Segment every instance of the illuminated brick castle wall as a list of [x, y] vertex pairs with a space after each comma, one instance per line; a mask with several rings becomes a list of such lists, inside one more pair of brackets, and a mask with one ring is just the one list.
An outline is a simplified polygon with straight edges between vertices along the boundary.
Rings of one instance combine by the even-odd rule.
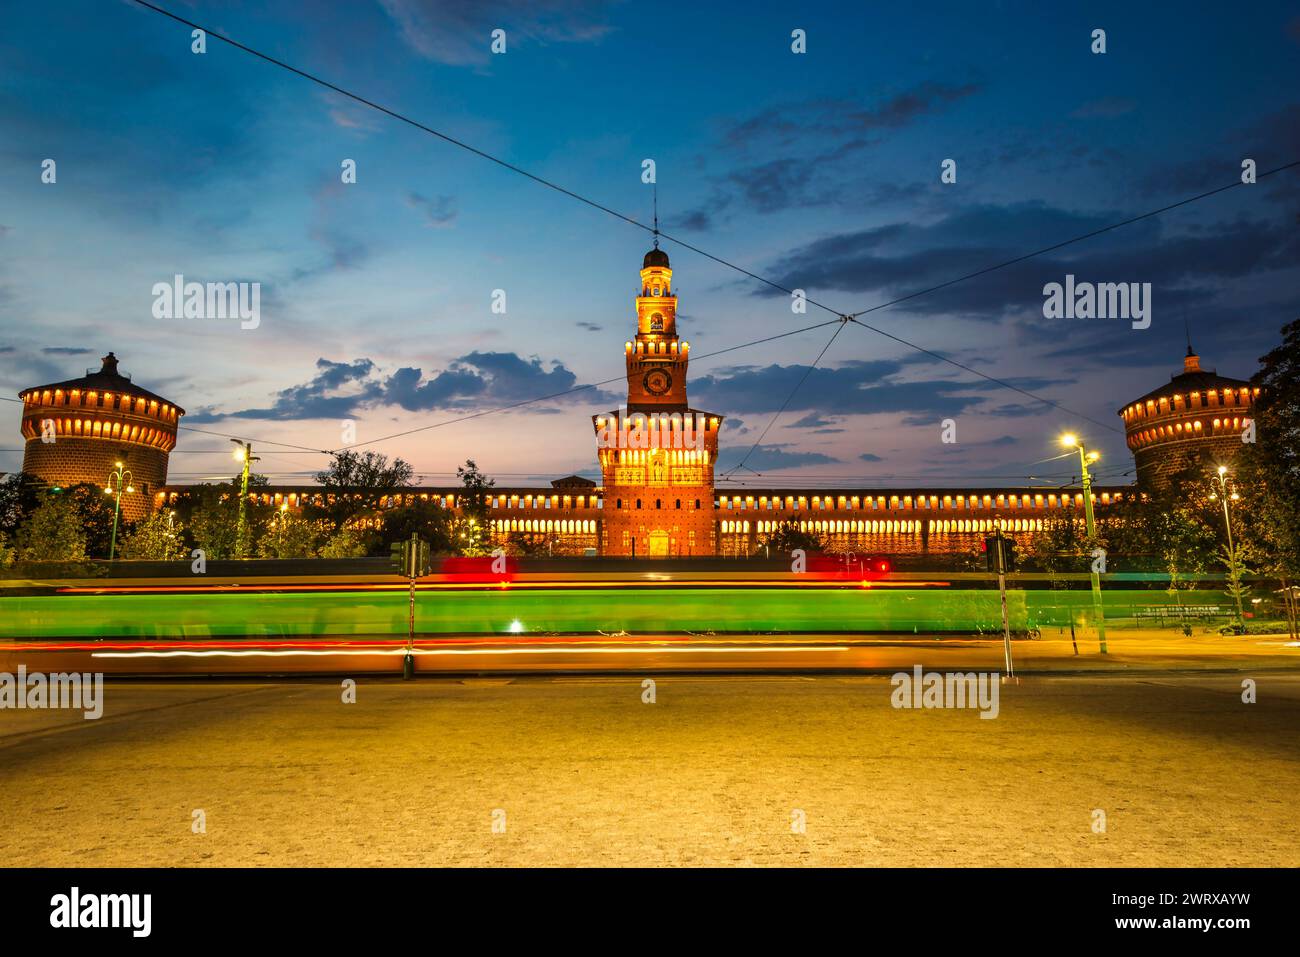
[[[755, 554], [765, 536], [787, 520], [823, 537], [834, 551], [889, 554], [968, 552], [997, 527], [1024, 540], [1053, 516], [1083, 521], [1083, 496], [1079, 488], [770, 488], [716, 489], [715, 470], [723, 416], [690, 408], [685, 388], [690, 346], [676, 331], [676, 303], [668, 255], [656, 247], [644, 256], [636, 302], [637, 331], [625, 344], [627, 408], [592, 415], [601, 482], [574, 476], [553, 482], [551, 487], [495, 487], [487, 498], [493, 539], [502, 544], [515, 535], [529, 536], [553, 555], [598, 554], [641, 557]], [[334, 495], [314, 486], [277, 486], [251, 490], [250, 499], [296, 510], [309, 503], [324, 504]], [[459, 487], [405, 489], [381, 503], [386, 508], [429, 500], [456, 513], [459, 509]], [[1130, 487], [1093, 487], [1094, 504], [1101, 511], [1135, 490]], [[174, 504], [185, 489], [175, 486], [155, 493], [158, 508]]]
[[77, 379], [30, 388], [18, 394], [23, 404], [21, 428], [25, 443], [23, 470], [51, 485], [66, 486], [86, 482], [105, 487], [117, 461], [124, 462], [137, 493], [123, 493], [122, 510], [127, 519], [137, 519], [149, 511], [153, 492], [166, 484], [168, 457], [176, 442], [177, 427], [184, 410], [163, 398], [134, 385], [128, 377], [118, 373], [118, 361], [111, 351], [102, 361], [101, 369]]
[[[894, 554], [968, 552], [997, 527], [1024, 540], [1055, 516], [1083, 523], [1084, 499], [1079, 487], [883, 488], [714, 487], [722, 415], [691, 409], [685, 390], [690, 345], [678, 336], [669, 257], [656, 247], [644, 256], [636, 302], [637, 332], [625, 345], [627, 408], [592, 415], [601, 482], [573, 476], [553, 482], [551, 487], [497, 487], [488, 497], [493, 538], [501, 544], [516, 535], [539, 536], [554, 555], [600, 554], [639, 557], [755, 554], [766, 536], [787, 520], [823, 537], [833, 551]], [[1238, 450], [1257, 391], [1244, 382], [1203, 371], [1190, 347], [1183, 371], [1163, 387], [1120, 409], [1142, 484], [1151, 487], [1203, 455], [1222, 463]], [[331, 495], [314, 486], [278, 486], [250, 491], [250, 498], [296, 509], [309, 502], [324, 503]], [[459, 487], [406, 489], [382, 503], [389, 508], [425, 499], [457, 512]], [[1093, 503], [1100, 512], [1139, 491], [1131, 486], [1093, 486]], [[157, 490], [155, 505], [175, 503], [183, 487]]]
[[[825, 536], [833, 550], [896, 554], [967, 552], [999, 526], [1008, 533], [1025, 539], [1051, 517], [1065, 516], [1083, 523], [1083, 499], [1081, 490], [1032, 488], [928, 489], [786, 489], [761, 492], [719, 490], [708, 501], [715, 523], [716, 551], [681, 554], [743, 555], [758, 552], [762, 538], [783, 521], [793, 520], [806, 530]], [[623, 510], [592, 482], [578, 489], [559, 479], [551, 488], [496, 487], [487, 498], [494, 541], [503, 542], [514, 532], [552, 539], [554, 555], [580, 555], [592, 548], [602, 552], [612, 514]], [[250, 491], [250, 500], [295, 511], [307, 504], [324, 505], [335, 495], [307, 485], [263, 487]], [[461, 489], [457, 486], [415, 488], [392, 495], [380, 503], [384, 509], [425, 501], [458, 512]], [[1093, 486], [1094, 504], [1100, 512], [1136, 491], [1132, 487]], [[156, 508], [175, 506], [188, 487], [171, 486], [155, 493]]]
[[1167, 486], [1172, 475], [1192, 466], [1208, 470], [1219, 464], [1227, 464], [1242, 447], [1242, 439], [1251, 421], [1253, 404], [1259, 390], [1245, 381], [1221, 376], [1201, 369], [1198, 357], [1189, 346], [1182, 373], [1172, 376], [1169, 384], [1146, 394], [1118, 411], [1125, 424], [1127, 443], [1135, 458], [1139, 486], [1156, 492]]

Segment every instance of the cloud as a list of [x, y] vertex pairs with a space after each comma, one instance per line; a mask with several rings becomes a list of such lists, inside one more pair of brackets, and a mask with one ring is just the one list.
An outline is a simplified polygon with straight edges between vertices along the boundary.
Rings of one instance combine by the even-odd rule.
[[827, 418], [813, 411], [799, 420], [790, 425], [794, 428], [805, 428], [812, 429], [825, 427], [833, 424], [833, 420]]
[[816, 187], [814, 179], [818, 166], [805, 159], [776, 159], [728, 174], [726, 179], [750, 208], [758, 213], [771, 213], [797, 206], [821, 205], [830, 202], [836, 191], [829, 183], [822, 190]]
[[[997, 269], [910, 300], [899, 308], [924, 315], [953, 314], [992, 321], [1015, 315], [1041, 317], [1043, 285], [1073, 273], [1080, 281], [1152, 282], [1163, 308], [1202, 304], [1214, 298], [1221, 284], [1209, 285], [1206, 279], [1234, 279], [1291, 267], [1300, 260], [1300, 234], [1287, 224], [1237, 219], [1177, 235], [1167, 235], [1158, 220], [1145, 220], [1101, 239]], [[1041, 246], [1082, 235], [1124, 218], [1124, 213], [1082, 214], [1035, 202], [1000, 206], [973, 205], [927, 225], [902, 221], [824, 237], [792, 250], [767, 271], [780, 286], [820, 291], [831, 290], [888, 299], [911, 294], [1005, 262]], [[751, 295], [777, 296], [769, 286], [754, 286]]]
[[346, 107], [333, 106], [328, 108], [328, 115], [332, 123], [339, 128], [352, 131], [369, 132], [375, 131], [378, 127], [373, 113], [364, 109], [350, 106]]
[[666, 219], [665, 226], [670, 230], [680, 230], [702, 232], [710, 230], [713, 225], [714, 218], [718, 210], [712, 206], [693, 209], [679, 215], [671, 216]]
[[46, 355], [67, 356], [71, 356], [92, 354], [95, 351], [88, 348], [72, 347], [48, 347], [42, 349], [41, 352]]
[[341, 419], [350, 417], [361, 407], [375, 400], [381, 393], [379, 386], [369, 379], [376, 366], [370, 359], [357, 359], [350, 363], [340, 363], [321, 358], [316, 361], [317, 374], [307, 383], [282, 390], [277, 394], [274, 404], [268, 407], [247, 409], [230, 413], [220, 413], [210, 410], [202, 410], [187, 417], [187, 421], [194, 423], [208, 422], [227, 417], [279, 420], [317, 419], [330, 418]]
[[[1186, 158], [1161, 164], [1137, 181], [1143, 194], [1165, 196], [1191, 194], [1232, 184], [1240, 173], [1240, 159], [1224, 164], [1224, 152], [1233, 157], [1254, 158], [1261, 173], [1294, 160], [1300, 153], [1300, 103], [1291, 103], [1256, 119], [1221, 132], [1208, 142], [1204, 151]], [[1260, 180], [1260, 186], [1267, 183], [1270, 190], [1288, 190], [1293, 198], [1297, 192], [1294, 170]]]
[[791, 447], [785, 444], [755, 446], [750, 454], [750, 448], [727, 449], [719, 452], [718, 467], [720, 473], [736, 468], [743, 458], [745, 462], [745, 469], [761, 472], [816, 465], [833, 464], [839, 460], [818, 452], [808, 452], [786, 451]]
[[[960, 394], [983, 389], [982, 383], [951, 380], [906, 380], [897, 377], [908, 364], [895, 360], [851, 361], [836, 367], [809, 368], [801, 365], [732, 368], [698, 378], [691, 384], [692, 391], [710, 406], [745, 413], [774, 413], [780, 409], [789, 395], [788, 411], [813, 413], [815, 422], [827, 413], [836, 415], [906, 413], [925, 422], [959, 414], [986, 401], [982, 396]], [[804, 383], [794, 391], [802, 378]]]
[[1133, 111], [1136, 107], [1136, 102], [1132, 99], [1120, 97], [1105, 97], [1087, 102], [1078, 107], [1071, 115], [1076, 118], [1110, 118], [1124, 115]]
[[451, 66], [481, 65], [490, 58], [491, 31], [499, 28], [506, 31], [508, 52], [518, 43], [579, 43], [599, 41], [612, 30], [605, 17], [610, 4], [596, 0], [509, 0], [488, 5], [475, 0], [381, 0], [381, 5], [397, 25], [404, 41], [422, 57]]
[[[551, 402], [571, 401], [595, 405], [617, 401], [618, 397], [593, 387], [579, 388], [575, 375], [556, 360], [547, 368], [538, 357], [523, 358], [513, 353], [475, 351], [455, 359], [444, 369], [426, 374], [420, 368], [402, 367], [385, 376], [369, 358], [345, 362], [317, 359], [315, 376], [307, 382], [278, 392], [272, 405], [224, 413], [207, 409], [186, 418], [195, 423], [230, 417], [278, 420], [348, 418], [365, 409], [392, 406], [411, 412], [442, 410], [459, 411], [505, 405], [551, 395]], [[544, 406], [532, 406], [530, 412], [543, 413], [555, 410]]]
[[290, 277], [292, 281], [302, 281], [332, 272], [356, 269], [369, 259], [371, 246], [350, 227], [350, 219], [341, 208], [346, 195], [345, 186], [338, 177], [325, 177], [313, 194], [313, 216], [308, 231], [309, 237], [323, 247], [327, 258], [325, 262], [319, 262], [294, 270]]
[[[983, 87], [977, 83], [951, 84], [925, 81], [907, 90], [876, 99], [864, 108], [862, 100], [824, 97], [771, 106], [732, 125], [723, 132], [723, 143], [733, 148], [748, 148], [760, 142], [776, 142], [786, 145], [825, 137], [840, 138], [902, 128], [927, 115], [939, 112], [946, 107], [979, 92]], [[850, 141], [850, 149], [866, 145], [865, 141]]]
[[1052, 407], [1044, 403], [1028, 404], [1016, 404], [1012, 403], [986, 410], [982, 410], [983, 414], [1003, 418], [1015, 418], [1039, 415], [1052, 411]]
[[871, 453], [861, 453], [858, 457], [861, 461], [870, 462], [880, 462], [885, 460], [882, 457]]
[[437, 228], [447, 228], [455, 222], [458, 213], [454, 208], [454, 197], [441, 195], [431, 198], [426, 197], [416, 192], [412, 191], [407, 193], [406, 200], [407, 205], [415, 209], [422, 211], [427, 221], [427, 225]]
[[594, 332], [601, 331], [604, 327], [598, 324], [586, 321], [580, 321], [576, 323], [578, 327], [590, 332]]
[[[861, 100], [818, 98], [769, 107], [727, 127], [722, 134], [723, 146], [736, 152], [761, 154], [762, 160], [713, 178], [711, 193], [695, 207], [670, 219], [670, 227], [702, 232], [711, 229], [721, 214], [737, 206], [763, 214], [818, 206], [843, 205], [857, 195], [867, 200], [880, 184], [867, 182], [850, 189], [840, 162], [854, 155], [887, 130], [898, 129], [980, 90], [979, 84], [947, 84], [926, 82], [863, 106]], [[771, 153], [783, 147], [798, 147], [790, 157], [773, 157]], [[831, 149], [810, 153], [808, 145], [828, 143], [836, 143]]]

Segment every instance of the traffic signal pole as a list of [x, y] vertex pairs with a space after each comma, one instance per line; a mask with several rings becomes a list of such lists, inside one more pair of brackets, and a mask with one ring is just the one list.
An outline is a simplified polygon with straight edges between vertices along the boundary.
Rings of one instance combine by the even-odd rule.
[[1012, 658], [1006, 586], [1005, 540], [999, 527], [996, 540], [998, 579], [1000, 595], [1002, 621], [1004, 632], [1004, 653], [1006, 674], [1008, 678], [1014, 680], [1014, 670]]
[[428, 574], [430, 566], [430, 546], [416, 533], [412, 533], [408, 541], [400, 543], [393, 543], [390, 548], [393, 563], [408, 579], [409, 588], [408, 613], [408, 638], [403, 661], [403, 679], [412, 679], [414, 672], [413, 648], [415, 631], [416, 599], [416, 580]]
[[414, 670], [413, 645], [415, 626], [415, 578], [411, 577], [409, 581], [408, 641], [403, 662], [403, 678], [410, 680], [413, 676]]

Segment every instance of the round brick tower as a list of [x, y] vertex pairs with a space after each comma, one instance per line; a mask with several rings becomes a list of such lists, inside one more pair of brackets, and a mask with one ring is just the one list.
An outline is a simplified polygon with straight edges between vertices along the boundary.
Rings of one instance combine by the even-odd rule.
[[1244, 380], [1229, 378], [1201, 369], [1199, 359], [1189, 344], [1182, 374], [1173, 375], [1169, 383], [1128, 404], [1117, 412], [1125, 422], [1127, 443], [1135, 458], [1139, 486], [1157, 491], [1167, 486], [1172, 475], [1192, 465], [1226, 464], [1251, 438], [1253, 402], [1259, 391]]
[[135, 493], [122, 493], [122, 513], [132, 520], [147, 514], [151, 503], [150, 490], [166, 484], [168, 456], [175, 445], [178, 422], [185, 411], [164, 398], [134, 385], [128, 376], [118, 373], [118, 359], [111, 352], [102, 359], [102, 368], [77, 379], [35, 387], [18, 394], [23, 403], [22, 434], [26, 440], [23, 470], [52, 485], [66, 486], [86, 482], [105, 487], [117, 461], [129, 469]]

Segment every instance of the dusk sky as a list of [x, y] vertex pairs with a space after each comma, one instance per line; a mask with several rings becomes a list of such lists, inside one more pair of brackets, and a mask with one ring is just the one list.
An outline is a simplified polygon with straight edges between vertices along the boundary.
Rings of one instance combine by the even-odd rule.
[[[621, 376], [648, 233], [210, 37], [205, 55], [192, 54], [189, 28], [127, 0], [5, 4], [0, 45], [0, 394], [80, 375], [112, 349], [135, 382], [185, 407], [184, 426], [253, 439], [261, 470], [279, 482], [304, 482], [328, 460], [268, 443], [337, 449], [350, 419], [360, 446], [407, 459], [426, 484], [448, 484], [468, 457], [506, 486], [598, 472], [590, 416], [620, 403], [620, 383], [432, 429], [446, 420]], [[748, 3], [743, 19], [696, 4], [524, 0], [259, 3], [159, 0], [161, 6], [647, 224], [652, 204], [641, 161], [655, 159], [663, 231], [842, 312], [856, 312], [1239, 180], [1245, 157], [1266, 171], [1300, 159], [1300, 15], [1294, 2], [889, 5]], [[865, 322], [1072, 410], [1056, 409], [853, 324], [844, 328], [746, 464], [742, 481], [796, 485], [1021, 484], [1070, 476], [1055, 437], [1070, 428], [1102, 451], [1101, 481], [1133, 480], [1117, 408], [1180, 372], [1187, 324], [1204, 366], [1244, 379], [1300, 311], [1300, 166], [1056, 251], [863, 316]], [[722, 469], [744, 457], [836, 330], [831, 326], [691, 363], [691, 405], [724, 415]], [[679, 326], [695, 357], [834, 318], [816, 307], [796, 316], [788, 296], [666, 239], [680, 301]], [[1042, 286], [1070, 274], [1080, 281], [1152, 283], [1152, 325], [1143, 331], [1120, 319], [1044, 319]], [[153, 317], [153, 286], [179, 273], [188, 281], [261, 283], [261, 322]], [[183, 430], [170, 470], [173, 483], [232, 474], [227, 438]], [[0, 472], [20, 467], [19, 405], [0, 402]], [[957, 183], [940, 183], [941, 162], [957, 161]], [[357, 183], [340, 182], [342, 160], [356, 160]], [[1091, 53], [1093, 29], [1107, 31], [1107, 53]], [[489, 52], [495, 28], [506, 30], [507, 53]], [[957, 442], [940, 442], [943, 419], [957, 421]], [[807, 53], [791, 52], [793, 29], [806, 30]], [[44, 159], [57, 161], [57, 183], [41, 182]], [[491, 312], [495, 289], [506, 291], [506, 315]]]

